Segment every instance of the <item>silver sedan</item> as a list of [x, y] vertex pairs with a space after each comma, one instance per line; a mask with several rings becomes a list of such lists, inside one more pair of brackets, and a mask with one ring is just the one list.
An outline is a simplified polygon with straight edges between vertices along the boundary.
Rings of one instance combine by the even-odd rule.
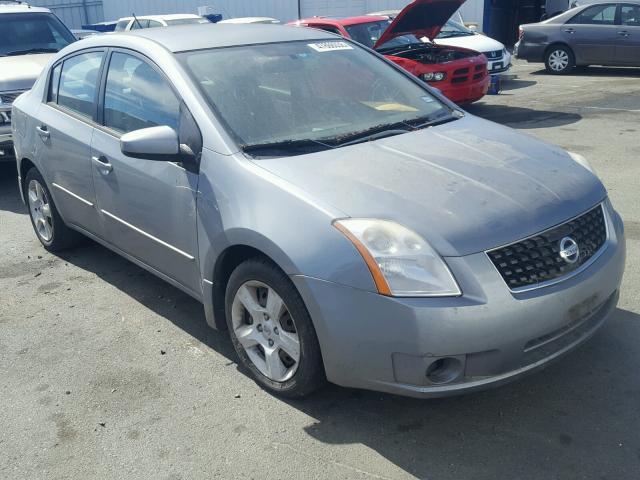
[[321, 31], [268, 25], [198, 25], [92, 37], [65, 48], [47, 67], [32, 90], [13, 103], [13, 126], [20, 184], [38, 240], [51, 252], [70, 247], [86, 235], [202, 301], [209, 326], [229, 332], [240, 361], [263, 387], [286, 396], [303, 396], [329, 381], [340, 385], [421, 397], [448, 395], [499, 384], [539, 368], [587, 340], [605, 321], [617, 303], [625, 256], [623, 225], [604, 188], [583, 158], [468, 114], [401, 69], [355, 43]]

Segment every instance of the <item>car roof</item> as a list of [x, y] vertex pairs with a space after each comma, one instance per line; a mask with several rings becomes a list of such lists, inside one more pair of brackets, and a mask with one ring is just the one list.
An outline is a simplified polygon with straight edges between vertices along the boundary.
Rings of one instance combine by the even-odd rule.
[[295, 23], [310, 23], [328, 25], [339, 25], [346, 26], [355, 25], [380, 21], [386, 21], [390, 19], [386, 16], [363, 15], [365, 16], [343, 17], [314, 17], [303, 19]]
[[13, 13], [52, 13], [49, 9], [41, 7], [34, 7], [27, 4], [4, 4], [0, 3], [0, 14]]
[[[194, 14], [168, 14], [164, 15], [146, 15], [136, 16], [137, 19], [142, 20], [166, 20], [164, 21], [171, 20], [187, 19], [196, 18], [205, 18]], [[119, 21], [129, 20], [133, 20], [135, 18], [131, 16], [129, 17], [124, 17], [119, 19]]]
[[209, 23], [190, 25], [176, 26], [169, 28], [154, 28], [112, 33], [105, 35], [97, 35], [82, 41], [82, 48], [88, 48], [94, 46], [123, 46], [130, 45], [133, 39], [137, 42], [141, 38], [146, 39], [162, 46], [173, 53], [185, 51], [256, 44], [327, 39], [335, 39], [334, 35], [319, 30], [268, 24], [217, 24]]

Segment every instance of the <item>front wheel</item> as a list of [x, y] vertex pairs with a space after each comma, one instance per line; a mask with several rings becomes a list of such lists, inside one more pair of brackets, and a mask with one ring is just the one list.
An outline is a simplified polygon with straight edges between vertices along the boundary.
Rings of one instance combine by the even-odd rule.
[[573, 53], [568, 47], [562, 46], [557, 46], [549, 49], [545, 57], [545, 65], [548, 72], [555, 75], [561, 75], [569, 73], [575, 65], [575, 61]]
[[234, 347], [243, 365], [250, 371], [257, 382], [271, 392], [290, 397], [303, 397], [324, 384], [325, 378], [319, 345], [312, 321], [301, 297], [287, 275], [270, 262], [259, 257], [246, 261], [237, 267], [230, 277], [226, 293], [226, 320]]

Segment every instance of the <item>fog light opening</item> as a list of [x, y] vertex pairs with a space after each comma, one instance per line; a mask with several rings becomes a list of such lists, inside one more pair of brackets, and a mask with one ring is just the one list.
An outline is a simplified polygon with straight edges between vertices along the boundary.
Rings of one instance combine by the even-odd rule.
[[444, 357], [436, 360], [430, 364], [426, 371], [426, 376], [431, 383], [436, 384], [446, 384], [458, 379], [462, 372], [462, 362], [456, 358], [450, 357]]

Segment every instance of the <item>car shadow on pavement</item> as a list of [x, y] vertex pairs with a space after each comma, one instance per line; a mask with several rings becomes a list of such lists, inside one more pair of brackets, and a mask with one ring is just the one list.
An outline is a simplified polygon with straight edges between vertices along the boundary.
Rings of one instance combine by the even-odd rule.
[[[592, 66], [587, 67], [577, 67], [567, 74], [566, 75], [558, 76], [558, 78], [567, 77], [581, 77], [579, 76], [590, 77], [635, 78], [640, 78], [640, 68], [632, 67], [614, 67]], [[555, 76], [548, 73], [545, 69], [534, 71], [530, 74], [536, 76], [540, 75]]]
[[511, 91], [529, 87], [536, 85], [538, 83], [537, 81], [529, 80], [511, 79], [513, 80], [507, 80], [503, 81], [501, 87], [502, 91]]
[[[497, 389], [452, 398], [420, 400], [329, 385], [306, 399], [282, 401], [315, 420], [304, 431], [316, 441], [331, 445], [363, 444], [403, 471], [418, 478], [467, 478], [482, 479], [511, 478], [629, 478], [629, 467], [640, 472], [640, 445], [637, 434], [640, 424], [637, 408], [640, 402], [640, 351], [636, 339], [640, 337], [640, 315], [619, 308], [602, 330], [585, 345], [543, 371]], [[227, 333], [214, 331], [206, 325], [202, 305], [192, 298], [100, 245], [92, 244], [60, 255], [66, 261], [93, 273], [234, 363], [237, 359]], [[348, 468], [364, 477], [386, 478], [349, 459]], [[303, 455], [311, 455], [296, 444], [287, 446]]]
[[10, 162], [0, 164], [0, 210], [16, 213], [24, 214], [28, 213], [26, 207], [20, 198], [18, 188], [16, 168], [15, 163]]
[[576, 113], [571, 113], [555, 111], [535, 110], [530, 108], [491, 104], [480, 102], [466, 107], [467, 111], [472, 114], [516, 129], [528, 129], [545, 128], [563, 126], [575, 123], [581, 120], [582, 116]]
[[[315, 423], [305, 430], [313, 438], [331, 445], [364, 444], [409, 474], [424, 479], [449, 478], [501, 479], [580, 478], [636, 478], [632, 473], [640, 471], [640, 419], [636, 411], [640, 402], [640, 349], [636, 340], [640, 335], [640, 315], [619, 308], [602, 330], [586, 344], [548, 368], [508, 385], [489, 391], [442, 399], [419, 400], [369, 392], [329, 387], [307, 399], [288, 403], [315, 419]], [[376, 472], [370, 472], [374, 478], [383, 478]]]

